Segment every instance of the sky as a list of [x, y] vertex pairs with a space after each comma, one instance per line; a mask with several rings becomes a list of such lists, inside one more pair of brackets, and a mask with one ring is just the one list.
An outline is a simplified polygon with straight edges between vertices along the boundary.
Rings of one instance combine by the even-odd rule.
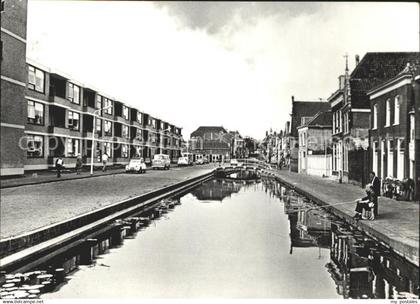
[[242, 135], [262, 139], [267, 129], [281, 130], [290, 118], [292, 94], [298, 100], [326, 100], [338, 87], [338, 76], [344, 73], [346, 53], [348, 57], [350, 70], [354, 69], [356, 53], [362, 58], [367, 52], [402, 51], [419, 51], [419, 7], [417, 3], [377, 2], [350, 3], [342, 2], [198, 2], [50, 1], [28, 0], [27, 57], [43, 65], [65, 73], [82, 83], [92, 86], [104, 93], [154, 116], [180, 127], [185, 140], [199, 126], [222, 126], [229, 130], [238, 130]]

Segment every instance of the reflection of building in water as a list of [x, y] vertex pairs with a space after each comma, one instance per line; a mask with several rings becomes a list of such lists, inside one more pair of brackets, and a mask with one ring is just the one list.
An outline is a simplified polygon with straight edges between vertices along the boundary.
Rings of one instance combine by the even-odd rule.
[[195, 196], [199, 200], [211, 200], [222, 201], [225, 197], [230, 197], [232, 193], [238, 193], [242, 187], [242, 183], [240, 181], [236, 181], [220, 179], [214, 179], [208, 182], [207, 182], [191, 191], [191, 194]]
[[323, 212], [319, 210], [299, 210], [295, 212], [291, 212], [288, 214], [290, 226], [290, 232], [291, 244], [290, 253], [292, 253], [293, 247], [310, 247], [329, 248], [331, 242], [330, 231], [331, 223], [329, 217]]
[[419, 279], [418, 268], [402, 258], [369, 239], [357, 231], [349, 231], [343, 223], [333, 223], [331, 230], [332, 235], [331, 240], [331, 261], [326, 265], [337, 286], [337, 291], [345, 298], [370, 298], [391, 299], [404, 298], [411, 295], [418, 297]]
[[271, 195], [269, 196], [282, 198], [284, 189], [285, 189], [281, 184], [281, 183], [273, 179], [262, 179], [263, 183], [265, 192], [270, 194]]

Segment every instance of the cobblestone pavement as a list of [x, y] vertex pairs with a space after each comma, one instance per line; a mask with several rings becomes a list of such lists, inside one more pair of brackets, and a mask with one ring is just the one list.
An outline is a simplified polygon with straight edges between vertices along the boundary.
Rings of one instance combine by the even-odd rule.
[[[384, 197], [379, 197], [378, 204], [378, 217], [373, 221], [364, 220], [357, 222], [352, 222], [363, 230], [375, 236], [389, 245], [401, 254], [413, 257], [416, 261], [418, 266], [419, 242], [419, 202], [411, 201], [399, 201]], [[339, 204], [333, 207], [337, 212], [349, 221], [354, 214], [355, 205], [354, 200], [365, 195], [365, 191], [361, 187], [350, 184], [340, 184], [336, 181], [323, 178], [294, 173], [287, 170], [275, 170], [275, 175], [281, 179], [297, 187], [305, 193], [313, 196], [330, 205]]]
[[134, 196], [138, 195], [193, 177], [206, 173], [215, 168], [213, 164], [208, 165], [179, 168], [172, 168], [168, 170], [150, 170], [143, 174], [116, 174], [89, 178], [70, 180], [9, 188], [1, 189], [1, 207], [0, 238], [10, 237], [61, 221]]

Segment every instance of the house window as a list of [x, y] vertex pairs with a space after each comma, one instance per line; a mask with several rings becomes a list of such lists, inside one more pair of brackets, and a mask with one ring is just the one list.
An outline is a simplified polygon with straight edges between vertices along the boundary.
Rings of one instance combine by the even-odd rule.
[[98, 118], [96, 118], [96, 132], [100, 134], [102, 130], [102, 120]]
[[124, 117], [127, 121], [129, 118], [129, 108], [125, 106], [123, 106], [123, 112], [122, 110], [123, 119]]
[[107, 121], [107, 119], [104, 123], [104, 127], [105, 135], [108, 136], [112, 136], [112, 123], [111, 121]]
[[80, 126], [80, 114], [76, 112], [69, 111], [68, 114], [68, 128], [74, 130], [79, 130]]
[[378, 119], [377, 117], [378, 113], [377, 108], [378, 107], [376, 103], [373, 107], [372, 122], [372, 127], [373, 129], [377, 129], [377, 123]]
[[391, 108], [390, 102], [391, 102], [389, 98], [386, 102], [386, 122], [385, 126], [389, 126], [390, 124]]
[[106, 142], [103, 145], [103, 154], [107, 153], [106, 154], [109, 156], [107, 157], [111, 157], [112, 155], [111, 153], [112, 149], [111, 147], [112, 143]]
[[27, 115], [27, 122], [31, 124], [44, 125], [44, 105], [40, 103], [28, 100]]
[[137, 112], [137, 122], [141, 124], [142, 122], [142, 114], [139, 112]]
[[400, 121], [400, 96], [396, 96], [395, 98], [394, 105], [394, 125], [398, 125]]
[[97, 95], [96, 98], [96, 106], [95, 104], [96, 109], [101, 109], [102, 107], [102, 97], [101, 95]]
[[43, 71], [36, 68], [32, 66], [28, 66], [28, 88], [35, 91], [42, 93], [44, 93], [44, 91], [45, 73]]
[[121, 156], [124, 158], [128, 158], [128, 145], [122, 145]]
[[105, 113], [111, 115], [113, 114], [112, 107], [113, 103], [112, 100], [111, 100], [107, 98], [103, 98], [103, 105], [105, 109]]
[[80, 148], [79, 141], [80, 143], [79, 139], [69, 138], [67, 138], [67, 156], [69, 157], [73, 157], [78, 155], [80, 151], [79, 148]]
[[27, 157], [30, 158], [36, 158], [43, 157], [43, 136], [33, 135], [28, 135], [26, 136], [27, 142]]
[[125, 138], [129, 138], [129, 130], [128, 126], [124, 125], [122, 125], [122, 137]]
[[80, 87], [72, 83], [69, 83], [69, 87], [68, 100], [76, 104], [80, 104]]

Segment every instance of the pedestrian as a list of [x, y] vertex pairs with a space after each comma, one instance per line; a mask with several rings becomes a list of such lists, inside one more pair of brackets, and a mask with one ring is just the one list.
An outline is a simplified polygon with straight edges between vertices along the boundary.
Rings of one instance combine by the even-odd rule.
[[[356, 200], [356, 204], [355, 212], [356, 212], [353, 218], [358, 219], [365, 219], [374, 220], [375, 216], [371, 211], [374, 206], [373, 197], [374, 197], [373, 190], [373, 186], [369, 183], [366, 187], [366, 196], [360, 199]], [[366, 215], [367, 216], [363, 215], [363, 211], [365, 211]]]
[[102, 161], [103, 165], [102, 171], [105, 172], [106, 170], [106, 168], [108, 160], [108, 156], [106, 152], [105, 152], [102, 157]]
[[60, 178], [61, 176], [61, 171], [64, 166], [64, 162], [62, 158], [62, 156], [59, 156], [56, 160], [55, 165], [57, 172], [57, 178]]
[[370, 177], [371, 182], [370, 183], [372, 186], [373, 192], [373, 196], [374, 210], [373, 212], [375, 217], [378, 216], [378, 198], [380, 195], [380, 181], [378, 177], [376, 176], [374, 171], [371, 171], [369, 175]]
[[78, 154], [76, 160], [76, 174], [79, 175], [80, 175], [80, 172], [82, 168], [82, 158], [80, 154]]

